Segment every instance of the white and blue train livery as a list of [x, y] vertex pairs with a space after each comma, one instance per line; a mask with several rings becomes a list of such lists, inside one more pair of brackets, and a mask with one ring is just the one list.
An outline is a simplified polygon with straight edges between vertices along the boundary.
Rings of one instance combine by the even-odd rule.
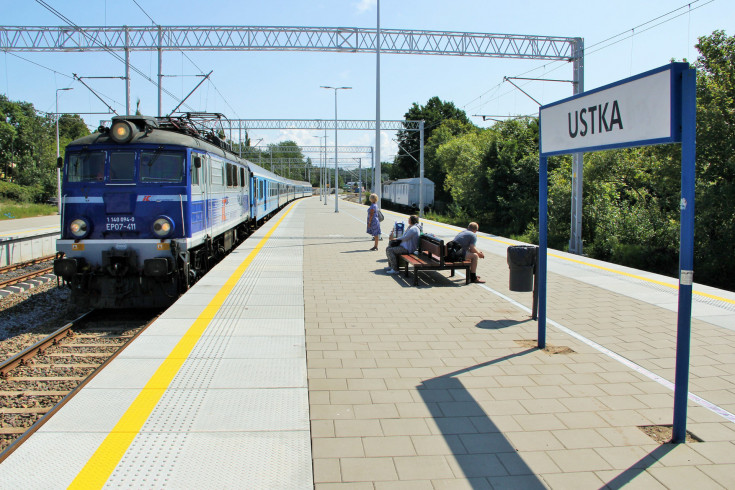
[[142, 116], [116, 116], [109, 127], [67, 145], [65, 160], [59, 162], [63, 167], [61, 230], [54, 270], [72, 290], [71, 300], [76, 304], [101, 308], [150, 307], [167, 306], [266, 219], [292, 200], [312, 195], [312, 184], [283, 178], [235, 155], [212, 132], [206, 133], [196, 128], [185, 118], [154, 118]]

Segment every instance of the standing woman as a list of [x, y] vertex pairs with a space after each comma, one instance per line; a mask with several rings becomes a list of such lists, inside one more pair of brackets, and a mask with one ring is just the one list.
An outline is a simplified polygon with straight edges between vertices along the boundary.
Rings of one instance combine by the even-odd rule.
[[373, 193], [369, 197], [371, 204], [367, 211], [368, 215], [367, 222], [367, 233], [374, 237], [374, 246], [369, 250], [374, 251], [378, 249], [378, 242], [381, 234], [380, 223], [378, 216], [378, 211], [377, 202], [378, 198], [377, 194]]

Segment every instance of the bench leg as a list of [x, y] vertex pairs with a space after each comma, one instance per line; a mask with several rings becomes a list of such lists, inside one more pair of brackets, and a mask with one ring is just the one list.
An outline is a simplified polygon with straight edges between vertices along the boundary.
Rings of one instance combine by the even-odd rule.
[[455, 273], [455, 269], [453, 268], [452, 267], [450, 277], [454, 277]]
[[418, 286], [418, 270], [415, 266], [414, 269], [414, 286]]

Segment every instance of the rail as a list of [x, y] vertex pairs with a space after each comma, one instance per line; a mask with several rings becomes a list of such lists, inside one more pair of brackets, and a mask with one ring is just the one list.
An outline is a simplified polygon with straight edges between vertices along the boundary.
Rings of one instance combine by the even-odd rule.
[[[154, 317], [150, 319], [122, 344], [118, 349], [113, 352], [74, 388], [66, 392], [64, 397], [22, 433], [7, 447], [0, 454], [0, 464], [35, 432], [42, 426], [99, 373], [148, 327], [154, 322], [158, 315]], [[13, 368], [6, 367], [15, 362], [14, 368], [22, 364], [17, 363], [18, 358], [29, 359], [37, 354], [39, 350], [47, 348], [62, 339], [67, 337], [72, 328], [77, 327], [79, 322], [85, 319], [95, 310], [91, 310], [54, 332], [46, 338], [23, 351], [0, 365], [3, 372], [10, 372]]]

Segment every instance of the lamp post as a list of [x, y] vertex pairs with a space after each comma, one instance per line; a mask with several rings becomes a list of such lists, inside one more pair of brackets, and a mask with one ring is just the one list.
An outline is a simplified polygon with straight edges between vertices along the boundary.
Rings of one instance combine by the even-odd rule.
[[325, 127], [324, 132], [324, 142], [323, 146], [324, 150], [323, 156], [324, 160], [323, 166], [324, 180], [324, 195], [325, 199], [324, 201], [324, 205], [327, 205], [328, 192], [329, 182], [330, 182], [328, 173], [327, 172], [327, 155], [326, 151], [327, 139], [327, 131]]
[[361, 157], [359, 157], [358, 178], [358, 203], [361, 203], [363, 198], [362, 188], [362, 184], [361, 161]]
[[353, 87], [341, 87], [321, 86], [321, 88], [330, 89], [334, 89], [335, 105], [335, 180], [335, 213], [339, 213], [338, 206], [339, 181], [338, 158], [338, 153], [337, 130], [337, 91], [342, 89], [343, 90], [351, 89]]
[[320, 145], [319, 154], [319, 181], [320, 188], [319, 190], [320, 200], [321, 202], [324, 192], [324, 184], [322, 164], [322, 152], [321, 148], [322, 144], [322, 136], [312, 136], [319, 139], [319, 147]]
[[[58, 99], [58, 95], [59, 91], [73, 90], [73, 87], [64, 88], [56, 89], [56, 108], [55, 112], [56, 120], [56, 140], [57, 158], [57, 162], [60, 155], [59, 127]], [[57, 200], [58, 211], [61, 215], [61, 175], [60, 177], [61, 169], [57, 166]]]

